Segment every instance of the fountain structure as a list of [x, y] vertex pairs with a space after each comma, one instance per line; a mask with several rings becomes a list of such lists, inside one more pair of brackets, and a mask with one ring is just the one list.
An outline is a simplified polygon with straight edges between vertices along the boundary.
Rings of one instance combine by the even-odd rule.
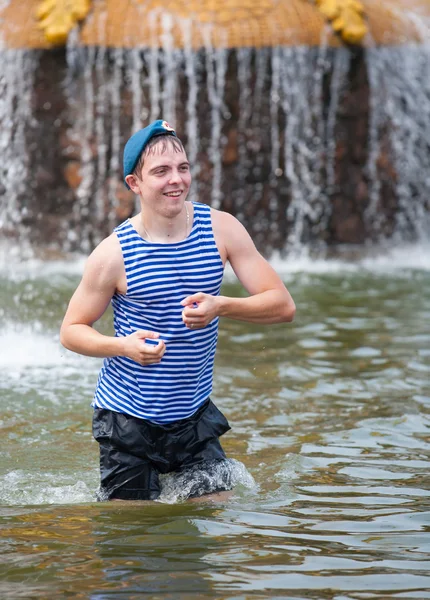
[[122, 183], [122, 149], [129, 135], [155, 118], [162, 118], [174, 125], [186, 146], [194, 176], [192, 198], [231, 212], [243, 222], [263, 252], [356, 245], [390, 239], [393, 243], [424, 239], [430, 232], [430, 0], [277, 0], [231, 0], [228, 4], [207, 0], [184, 3], [175, 0], [0, 0], [0, 153], [0, 230], [4, 238], [29, 239], [34, 247], [87, 252], [120, 221], [134, 212], [136, 199]]

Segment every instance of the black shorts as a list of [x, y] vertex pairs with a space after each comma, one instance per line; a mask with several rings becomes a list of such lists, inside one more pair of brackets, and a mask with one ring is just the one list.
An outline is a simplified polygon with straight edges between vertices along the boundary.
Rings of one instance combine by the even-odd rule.
[[220, 463], [227, 460], [218, 438], [230, 429], [228, 421], [209, 398], [192, 417], [164, 425], [157, 424], [125, 414], [95, 407], [93, 418], [93, 434], [100, 446], [100, 465], [101, 481], [98, 500], [122, 499], [127, 500], [154, 500], [160, 496], [161, 488], [159, 475], [174, 472], [182, 474], [180, 481], [184, 481], [183, 475], [195, 473], [197, 468], [206, 473], [207, 477], [199, 478], [199, 484], [188, 486], [187, 497], [194, 497], [209, 493], [231, 489], [227, 468], [224, 477], [219, 477], [214, 488], [214, 478], [209, 475], [215, 470], [219, 473]]

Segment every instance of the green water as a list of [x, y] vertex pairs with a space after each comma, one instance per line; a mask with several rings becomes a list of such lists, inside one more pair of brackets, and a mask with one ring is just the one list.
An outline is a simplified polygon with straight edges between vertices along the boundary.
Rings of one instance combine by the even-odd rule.
[[[228, 455], [244, 464], [256, 483], [244, 480], [230, 500], [222, 503], [156, 503], [150, 504], [94, 503], [94, 494], [98, 484], [98, 449], [90, 434], [91, 398], [100, 364], [99, 360], [76, 356], [60, 348], [57, 331], [67, 301], [78, 280], [71, 270], [12, 269], [0, 276], [0, 522], [1, 528], [0, 597], [5, 600], [20, 598], [90, 598], [95, 600], [145, 598], [331, 598], [335, 599], [430, 598], [430, 476], [430, 271], [336, 268], [319, 273], [297, 271], [284, 277], [298, 307], [294, 324], [263, 327], [225, 320], [221, 324], [213, 399], [227, 416], [233, 429], [222, 440]], [[223, 293], [239, 293], [234, 284], [227, 284]], [[100, 327], [108, 331], [106, 319]]]

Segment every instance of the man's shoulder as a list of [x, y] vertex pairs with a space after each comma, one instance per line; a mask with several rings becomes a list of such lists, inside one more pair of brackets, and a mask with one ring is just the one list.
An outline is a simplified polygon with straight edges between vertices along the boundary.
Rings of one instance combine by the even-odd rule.
[[210, 207], [211, 219], [214, 226], [218, 226], [224, 229], [225, 227], [232, 226], [241, 225], [237, 218], [233, 215], [231, 213]]
[[118, 238], [116, 231], [115, 231], [105, 238], [97, 245], [93, 251], [93, 254], [101, 254], [107, 252], [110, 254], [117, 255], [120, 251], [120, 246]]
[[114, 232], [98, 244], [88, 258], [87, 265], [90, 269], [97, 269], [101, 266], [104, 270], [119, 272], [123, 267], [123, 259], [120, 244], [116, 233]]
[[118, 225], [114, 228], [113, 233], [112, 235], [116, 236], [118, 233], [121, 234], [128, 231], [132, 230], [133, 228], [132, 224], [134, 219], [135, 219], [139, 216], [137, 215], [133, 218], [129, 218], [123, 221]]

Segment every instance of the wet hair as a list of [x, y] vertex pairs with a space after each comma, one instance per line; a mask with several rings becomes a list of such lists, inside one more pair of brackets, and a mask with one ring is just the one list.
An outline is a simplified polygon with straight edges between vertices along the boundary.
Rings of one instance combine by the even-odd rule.
[[169, 143], [173, 148], [176, 153], [185, 152], [184, 146], [179, 138], [170, 134], [162, 134], [151, 138], [141, 154], [137, 162], [132, 174], [140, 179], [145, 157], [150, 155], [154, 155], [156, 151], [156, 147], [161, 146], [159, 151], [161, 154], [166, 152]]

